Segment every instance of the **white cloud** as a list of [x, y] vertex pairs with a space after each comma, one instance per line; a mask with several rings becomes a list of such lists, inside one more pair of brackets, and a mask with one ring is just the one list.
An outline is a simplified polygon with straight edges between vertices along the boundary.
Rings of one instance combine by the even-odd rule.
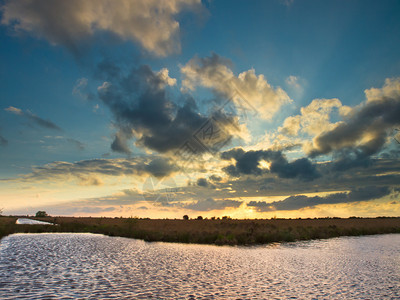
[[286, 78], [285, 82], [287, 86], [296, 96], [300, 97], [303, 95], [304, 91], [305, 80], [302, 78], [298, 76], [291, 75]]
[[301, 87], [300, 83], [299, 82], [299, 78], [297, 76], [291, 75], [287, 77], [286, 80], [285, 80], [288, 85], [296, 89], [300, 89]]
[[161, 81], [162, 81], [164, 86], [163, 87], [166, 85], [168, 86], [172, 86], [176, 85], [176, 79], [174, 78], [169, 77], [169, 71], [167, 68], [163, 68], [158, 72], [156, 74]]
[[365, 92], [367, 102], [377, 101], [381, 101], [386, 98], [400, 98], [400, 78], [387, 78], [385, 81], [384, 86], [381, 88], [376, 88], [366, 89]]
[[101, 86], [97, 87], [98, 92], [105, 92], [113, 85], [109, 82], [105, 81], [106, 82], [103, 82]]
[[333, 98], [335, 99], [315, 99], [307, 106], [300, 109], [300, 115], [291, 116], [285, 119], [283, 126], [279, 130], [283, 133], [291, 136], [295, 136], [300, 132], [305, 133], [311, 136], [314, 136], [326, 131], [330, 130], [337, 126], [338, 123], [331, 123], [331, 115], [335, 108], [337, 109], [340, 115], [344, 115], [348, 114], [351, 108], [343, 105], [339, 99]]
[[236, 77], [230, 67], [230, 61], [214, 54], [210, 57], [200, 58], [196, 57], [190, 60], [186, 65], [181, 67], [181, 71], [183, 75], [182, 85], [184, 90], [195, 90], [197, 86], [201, 86], [212, 89], [215, 92], [227, 98], [233, 99], [236, 104], [247, 106], [247, 109], [256, 110], [260, 117], [264, 119], [269, 119], [279, 110], [282, 105], [292, 101], [285, 91], [279, 87], [273, 88], [262, 74], [257, 75], [254, 69], [249, 70], [241, 73]]
[[338, 152], [351, 149], [361, 161], [381, 151], [389, 142], [393, 142], [391, 136], [391, 132], [400, 125], [400, 77], [393, 79], [386, 79], [384, 85], [381, 89], [373, 88], [365, 91], [366, 97], [366, 101], [357, 106], [346, 113], [344, 120], [332, 128], [321, 133], [314, 137], [312, 144], [306, 152], [313, 156]]
[[23, 115], [23, 113], [21, 109], [11, 106], [7, 108], [5, 108], [5, 111], [19, 115]]
[[70, 0], [54, 0], [50, 1], [32, 0], [21, 0], [19, 1], [6, 1], [1, 8], [3, 17], [0, 23], [11, 26], [17, 31], [24, 31], [48, 40], [51, 44], [60, 44], [75, 50], [78, 43], [102, 31], [110, 32], [125, 40], [137, 41], [144, 49], [159, 56], [165, 56], [172, 53], [180, 53], [179, 24], [174, 17], [184, 10], [200, 11], [201, 7], [201, 0], [100, 0], [92, 1]]

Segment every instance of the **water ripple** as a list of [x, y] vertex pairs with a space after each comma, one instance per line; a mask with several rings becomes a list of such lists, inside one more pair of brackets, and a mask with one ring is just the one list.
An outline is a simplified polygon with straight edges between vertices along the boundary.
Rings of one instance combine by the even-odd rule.
[[90, 234], [16, 234], [2, 239], [0, 246], [0, 299], [7, 299], [152, 299], [337, 299], [400, 299], [400, 235], [384, 235], [355, 238], [347, 237], [325, 240], [252, 247], [225, 247], [161, 243], [149, 243], [137, 240]]

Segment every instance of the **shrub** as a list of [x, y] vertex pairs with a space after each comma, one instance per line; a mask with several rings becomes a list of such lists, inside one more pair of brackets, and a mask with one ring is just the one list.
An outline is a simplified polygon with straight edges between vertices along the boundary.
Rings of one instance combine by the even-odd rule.
[[39, 211], [36, 213], [36, 217], [46, 217], [49, 215], [44, 211]]

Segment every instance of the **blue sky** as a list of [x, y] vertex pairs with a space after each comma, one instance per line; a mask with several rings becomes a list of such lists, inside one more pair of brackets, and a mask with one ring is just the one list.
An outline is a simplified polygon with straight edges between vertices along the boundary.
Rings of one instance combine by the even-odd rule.
[[[0, 59], [0, 205], [6, 213], [32, 213], [41, 209], [57, 215], [83, 215], [179, 217], [183, 214], [212, 216], [227, 215], [238, 217], [350, 216], [399, 215], [399, 145], [396, 141], [400, 122], [400, 4], [396, 1], [211, 1], [183, 0], [161, 2], [155, 1], [62, 1], [1, 1]], [[211, 120], [220, 133], [221, 146], [203, 147], [188, 159], [178, 150]]]

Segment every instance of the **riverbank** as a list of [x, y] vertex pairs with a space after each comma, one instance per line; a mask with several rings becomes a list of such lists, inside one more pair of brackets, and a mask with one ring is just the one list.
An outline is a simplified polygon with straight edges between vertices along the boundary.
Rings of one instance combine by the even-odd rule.
[[1, 216], [0, 221], [0, 237], [15, 233], [71, 232], [86, 232], [140, 239], [147, 241], [157, 241], [225, 245], [242, 245], [265, 244], [275, 242], [289, 242], [293, 241], [329, 238], [343, 236], [353, 236], [392, 233], [400, 233], [400, 218], [332, 218], [310, 219], [279, 219], [237, 220], [233, 219], [211, 220], [168, 220], [128, 218], [95, 218], [85, 217], [81, 218], [67, 217], [57, 217], [31, 218], [38, 220], [58, 224], [58, 226], [46, 225], [20, 225], [14, 224], [19, 217], [9, 217]]

